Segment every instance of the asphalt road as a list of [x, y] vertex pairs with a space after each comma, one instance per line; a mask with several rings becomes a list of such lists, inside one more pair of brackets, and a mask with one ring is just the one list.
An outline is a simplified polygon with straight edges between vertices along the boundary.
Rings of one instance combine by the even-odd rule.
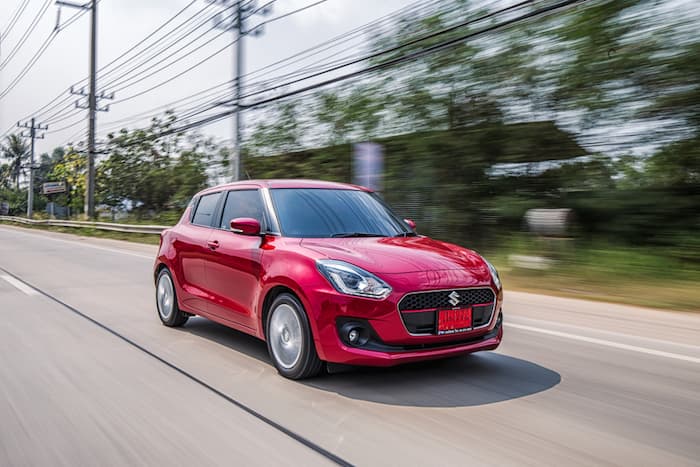
[[151, 271], [155, 247], [0, 227], [0, 465], [309, 465], [342, 463], [365, 465], [700, 465], [700, 316], [519, 293], [506, 293], [504, 342], [498, 351], [386, 370], [356, 369], [301, 382], [289, 382], [276, 374], [260, 341], [197, 317], [180, 330], [161, 326], [154, 307]]

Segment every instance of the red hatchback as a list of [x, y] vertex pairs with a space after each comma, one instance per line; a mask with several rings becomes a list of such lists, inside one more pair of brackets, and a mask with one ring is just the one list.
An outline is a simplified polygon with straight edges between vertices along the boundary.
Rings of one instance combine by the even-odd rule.
[[471, 250], [416, 234], [413, 222], [399, 219], [374, 192], [361, 187], [329, 182], [298, 180], [243, 181], [204, 190], [195, 196], [177, 225], [163, 232], [155, 269], [157, 309], [162, 322], [168, 326], [182, 326], [191, 315], [199, 315], [266, 340], [271, 358], [282, 376], [297, 379], [319, 374], [325, 362], [359, 365], [388, 366], [406, 362], [439, 358], [497, 348], [502, 338], [502, 286], [493, 265]]

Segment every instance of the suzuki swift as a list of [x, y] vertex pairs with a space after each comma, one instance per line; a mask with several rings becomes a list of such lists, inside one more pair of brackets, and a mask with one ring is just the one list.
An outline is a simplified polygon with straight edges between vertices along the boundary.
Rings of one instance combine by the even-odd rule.
[[338, 183], [302, 180], [241, 181], [204, 190], [193, 198], [177, 225], [163, 232], [154, 270], [158, 316], [165, 326], [181, 326], [195, 314], [265, 340], [274, 365], [284, 377], [299, 379], [317, 375], [327, 362], [356, 365], [385, 366], [496, 349], [502, 340], [502, 286], [496, 269], [475, 251], [416, 234], [414, 222], [398, 218], [379, 196], [366, 188]]

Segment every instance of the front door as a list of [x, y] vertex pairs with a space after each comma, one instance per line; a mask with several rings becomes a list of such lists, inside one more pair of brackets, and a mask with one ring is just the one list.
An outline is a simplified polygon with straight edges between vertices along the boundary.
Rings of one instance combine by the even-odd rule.
[[232, 219], [245, 217], [257, 219], [264, 231], [266, 225], [261, 194], [258, 189], [237, 189], [227, 193], [219, 225], [212, 230], [209, 241], [212, 251], [208, 258], [206, 271], [208, 287], [212, 294], [210, 305], [210, 312], [227, 320], [249, 328], [255, 328], [255, 317], [254, 312], [260, 292], [261, 265], [263, 252], [261, 247], [262, 239], [258, 236], [249, 236], [233, 233], [230, 229], [230, 223]]

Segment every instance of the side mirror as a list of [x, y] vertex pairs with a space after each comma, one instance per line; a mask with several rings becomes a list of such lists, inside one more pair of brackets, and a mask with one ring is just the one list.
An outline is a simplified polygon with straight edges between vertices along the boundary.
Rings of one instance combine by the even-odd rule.
[[415, 221], [414, 221], [410, 219], [404, 219], [404, 221], [410, 228], [414, 230], [416, 229], [416, 225]]
[[252, 236], [256, 236], [260, 234], [261, 230], [261, 226], [259, 221], [255, 219], [251, 218], [236, 218], [230, 221], [231, 231], [237, 234]]

